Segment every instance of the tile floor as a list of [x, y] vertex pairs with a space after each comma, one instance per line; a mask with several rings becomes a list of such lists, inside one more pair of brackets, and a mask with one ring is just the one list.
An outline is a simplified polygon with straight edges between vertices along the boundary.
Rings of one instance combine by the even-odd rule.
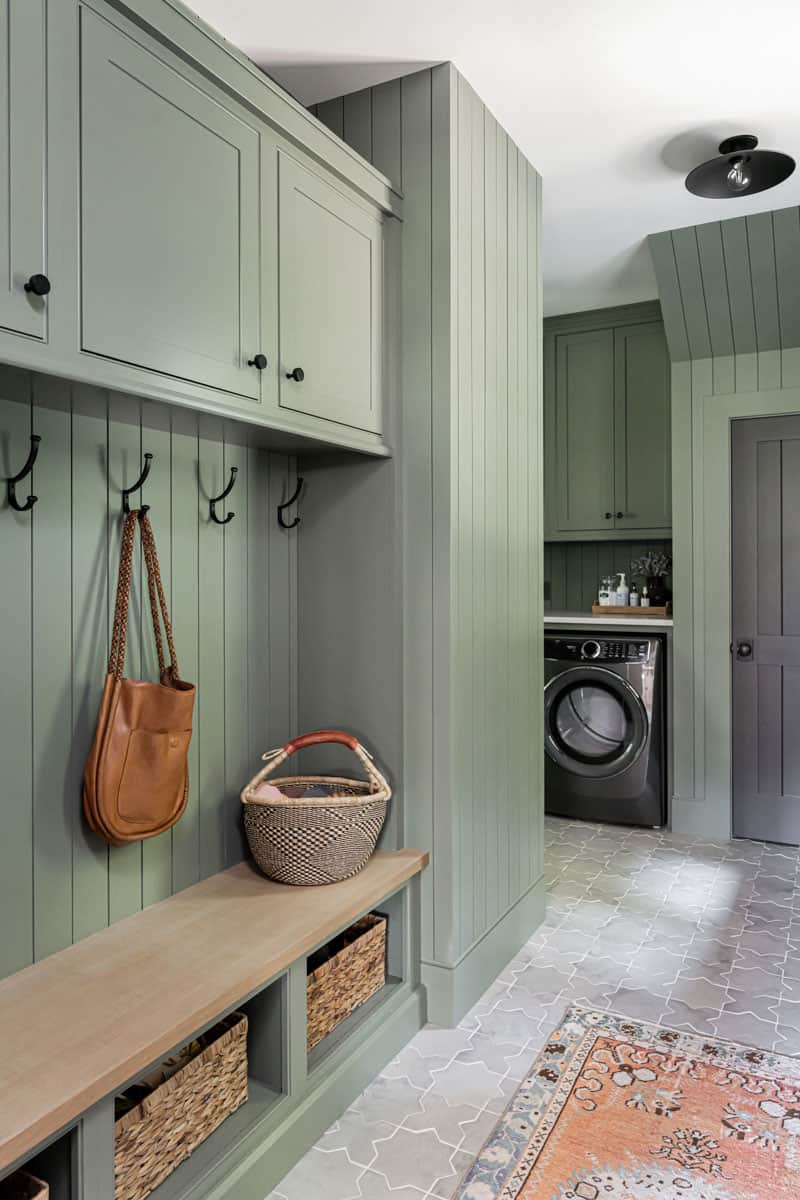
[[546, 875], [549, 897], [547, 919], [456, 1029], [424, 1028], [281, 1183], [269, 1200], [449, 1200], [518, 1083], [568, 1003], [577, 1002], [791, 1054], [800, 1054], [800, 853], [792, 849], [752, 842], [694, 842], [667, 834], [546, 819]]

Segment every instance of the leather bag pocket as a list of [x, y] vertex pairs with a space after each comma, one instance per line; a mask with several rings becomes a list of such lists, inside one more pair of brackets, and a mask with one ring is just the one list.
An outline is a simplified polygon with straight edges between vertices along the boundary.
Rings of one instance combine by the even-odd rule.
[[179, 811], [184, 801], [187, 784], [187, 754], [192, 730], [160, 732], [136, 729], [130, 733], [119, 786], [117, 806], [120, 819], [131, 824], [161, 824], [169, 813]]

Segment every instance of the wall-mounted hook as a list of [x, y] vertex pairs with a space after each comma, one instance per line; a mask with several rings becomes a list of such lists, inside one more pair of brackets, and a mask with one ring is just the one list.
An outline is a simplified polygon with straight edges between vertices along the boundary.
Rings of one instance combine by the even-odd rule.
[[300, 517], [296, 515], [293, 521], [289, 522], [285, 521], [283, 517], [283, 512], [297, 502], [304, 483], [303, 478], [298, 476], [295, 489], [292, 495], [283, 503], [277, 506], [278, 524], [285, 529], [291, 529], [298, 525], [300, 521]]
[[[122, 490], [123, 504], [123, 513], [131, 512], [128, 499], [129, 495], [142, 487], [149, 475], [153, 458], [153, 454], [147, 451], [144, 455], [144, 463], [142, 471], [137, 481], [131, 486]], [[140, 505], [140, 511], [145, 512], [149, 511], [149, 505]]]
[[216, 523], [222, 525], [229, 523], [233, 518], [235, 514], [232, 510], [223, 519], [216, 515], [216, 505], [222, 501], [231, 493], [235, 483], [238, 472], [238, 468], [235, 466], [230, 467], [230, 478], [226, 487], [220, 495], [215, 498], [210, 498], [209, 504], [210, 510], [210, 519]]
[[28, 496], [25, 504], [20, 504], [16, 497], [16, 485], [29, 475], [32, 470], [37, 458], [41, 439], [39, 435], [31, 434], [30, 439], [30, 450], [26, 461], [20, 472], [6, 480], [7, 486], [7, 498], [9, 506], [18, 512], [25, 512], [30, 510], [37, 501], [38, 497], [32, 494]]

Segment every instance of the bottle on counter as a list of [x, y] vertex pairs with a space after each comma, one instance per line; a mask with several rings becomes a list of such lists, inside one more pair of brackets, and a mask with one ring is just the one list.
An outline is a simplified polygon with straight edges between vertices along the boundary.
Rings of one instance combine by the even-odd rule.
[[648, 589], [647, 584], [644, 584], [642, 591], [641, 598], [641, 607], [650, 607], [651, 602]]
[[606, 607], [611, 605], [612, 601], [612, 581], [609, 577], [605, 577], [601, 580], [598, 596], [598, 600], [599, 606]]
[[629, 601], [630, 607], [638, 607], [640, 604], [640, 596], [635, 583], [631, 586]]
[[625, 607], [629, 606], [630, 590], [626, 580], [625, 572], [621, 572], [619, 576], [619, 581], [616, 592], [616, 605], [619, 607]]

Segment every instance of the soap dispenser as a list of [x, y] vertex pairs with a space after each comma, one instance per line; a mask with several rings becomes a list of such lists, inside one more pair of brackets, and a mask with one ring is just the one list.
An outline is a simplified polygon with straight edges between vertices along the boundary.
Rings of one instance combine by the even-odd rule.
[[616, 604], [620, 607], [625, 607], [629, 606], [630, 590], [626, 580], [625, 572], [621, 572], [616, 595]]

